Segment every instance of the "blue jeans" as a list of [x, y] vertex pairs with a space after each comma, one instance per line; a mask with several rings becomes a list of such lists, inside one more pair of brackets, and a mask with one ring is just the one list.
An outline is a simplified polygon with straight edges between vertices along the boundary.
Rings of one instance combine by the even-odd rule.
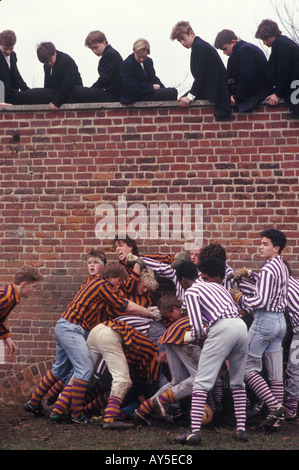
[[56, 361], [53, 367], [53, 372], [58, 379], [62, 379], [73, 370], [74, 376], [77, 379], [88, 381], [91, 377], [93, 372], [93, 362], [91, 354], [87, 345], [87, 339], [89, 332], [80, 326], [61, 318], [57, 323], [55, 328], [56, 348]]
[[263, 355], [265, 360], [265, 365], [269, 375], [269, 380], [282, 380], [283, 370], [283, 358], [282, 341], [286, 333], [286, 321], [283, 313], [270, 312], [262, 310], [259, 310], [254, 313], [254, 320], [248, 332], [249, 346], [248, 359], [246, 367], [246, 374], [253, 371], [260, 372], [263, 366], [262, 361]]

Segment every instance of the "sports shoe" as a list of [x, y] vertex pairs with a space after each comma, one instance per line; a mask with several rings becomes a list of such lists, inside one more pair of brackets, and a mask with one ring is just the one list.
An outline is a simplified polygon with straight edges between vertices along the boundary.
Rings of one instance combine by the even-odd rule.
[[132, 429], [132, 428], [134, 425], [134, 423], [130, 423], [122, 421], [114, 420], [115, 421], [107, 422], [103, 422], [102, 428], [108, 430], [121, 430]]
[[253, 418], [259, 414], [263, 407], [264, 403], [265, 402], [261, 400], [253, 404], [253, 406], [247, 410], [247, 419], [249, 419]]
[[174, 442], [176, 443], [190, 445], [199, 445], [202, 441], [200, 434], [200, 431], [194, 432], [189, 431], [181, 435], [174, 437]]
[[72, 414], [71, 417], [71, 422], [75, 424], [82, 424], [84, 425], [89, 424], [89, 419], [82, 413], [79, 418], [75, 418]]
[[293, 421], [297, 420], [297, 412], [294, 412], [296, 413], [290, 415], [286, 414], [284, 419], [287, 421]]
[[153, 416], [159, 419], [169, 423], [172, 423], [173, 421], [172, 417], [168, 414], [167, 414], [165, 409], [159, 398], [160, 397], [156, 397], [152, 399], [153, 403], [153, 413], [152, 411]]
[[261, 424], [260, 427], [262, 428], [266, 427], [271, 426], [277, 421], [277, 419], [282, 417], [283, 415], [284, 417], [285, 409], [283, 406], [284, 405], [279, 405], [279, 407], [275, 410], [270, 410], [267, 417], [265, 419]]
[[62, 423], [60, 422], [66, 421], [65, 416], [64, 414], [61, 414], [54, 411], [53, 413], [53, 410], [50, 414], [50, 420], [53, 422]]
[[234, 438], [236, 441], [243, 442], [248, 442], [248, 438], [247, 434], [245, 430], [237, 430], [234, 436]]
[[41, 417], [45, 415], [44, 411], [43, 410], [41, 405], [36, 406], [32, 405], [31, 401], [30, 400], [24, 404], [23, 407], [23, 408], [25, 411], [33, 413], [36, 417]]
[[145, 424], [149, 426], [153, 425], [152, 424], [150, 420], [144, 415], [142, 414], [136, 409], [132, 414], [131, 417], [133, 421], [137, 424], [139, 423], [144, 425]]

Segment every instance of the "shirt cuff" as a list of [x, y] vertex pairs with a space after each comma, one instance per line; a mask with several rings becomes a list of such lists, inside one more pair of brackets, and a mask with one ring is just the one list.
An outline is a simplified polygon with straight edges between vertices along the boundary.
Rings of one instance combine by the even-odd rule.
[[193, 100], [194, 102], [195, 96], [190, 93], [188, 93], [187, 98], [189, 98], [192, 102]]

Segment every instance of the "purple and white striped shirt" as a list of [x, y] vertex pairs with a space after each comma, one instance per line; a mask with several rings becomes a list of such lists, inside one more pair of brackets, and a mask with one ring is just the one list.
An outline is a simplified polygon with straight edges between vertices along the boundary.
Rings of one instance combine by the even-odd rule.
[[265, 262], [258, 276], [257, 280], [255, 293], [251, 296], [242, 295], [240, 302], [240, 307], [247, 309], [256, 310], [260, 309], [271, 312], [284, 313], [287, 306], [287, 295], [289, 276], [287, 268], [280, 255]]
[[[156, 260], [141, 256], [147, 267], [154, 271], [156, 275], [166, 278], [173, 282], [175, 286], [177, 299], [184, 300], [185, 292], [177, 278], [176, 274], [176, 270], [169, 264], [162, 263]], [[227, 264], [225, 266], [225, 277], [223, 281], [224, 287], [229, 291], [232, 286], [233, 281], [227, 281], [227, 276], [233, 273], [233, 269]], [[202, 280], [200, 271], [198, 274], [199, 280]]]
[[295, 279], [291, 275], [289, 279], [288, 292], [288, 301], [286, 313], [287, 313], [290, 319], [292, 326], [293, 330], [299, 326], [299, 280]]
[[185, 291], [185, 302], [191, 327], [191, 335], [192, 339], [199, 339], [203, 334], [207, 334], [207, 330], [219, 319], [230, 318], [240, 318], [237, 308], [232, 298], [224, 286], [213, 282], [203, 282], [199, 280], [196, 280], [191, 287]]

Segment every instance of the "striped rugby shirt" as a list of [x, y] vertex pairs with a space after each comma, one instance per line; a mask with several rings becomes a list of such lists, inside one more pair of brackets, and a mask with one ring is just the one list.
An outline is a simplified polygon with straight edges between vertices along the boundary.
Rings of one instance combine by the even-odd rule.
[[191, 287], [185, 291], [185, 302], [191, 327], [191, 339], [199, 339], [202, 335], [207, 334], [208, 330], [218, 319], [231, 318], [241, 318], [238, 312], [237, 308], [230, 295], [223, 285], [212, 282], [203, 282], [199, 280], [196, 280]]
[[292, 326], [293, 330], [299, 326], [299, 280], [295, 279], [291, 275], [289, 279], [288, 291], [287, 308], [286, 312], [288, 315], [290, 319]]
[[20, 301], [16, 286], [14, 283], [10, 283], [10, 284], [6, 286], [0, 287], [0, 339], [3, 340], [11, 336], [11, 334], [5, 321], [9, 314], [13, 309]]
[[73, 299], [68, 305], [66, 310], [61, 317], [72, 323], [79, 324], [86, 330], [89, 331], [98, 324], [109, 318], [106, 311], [107, 304], [120, 311], [124, 312], [128, 304], [127, 300], [119, 297], [112, 289], [112, 286], [109, 281], [103, 278], [98, 274], [88, 281], [83, 283], [80, 287], [77, 293]]
[[[150, 381], [154, 381], [157, 380], [159, 371], [159, 363], [157, 362], [158, 348], [156, 344], [146, 336], [150, 325], [151, 319], [137, 318], [129, 315], [127, 316], [120, 317], [116, 320], [112, 320], [104, 321], [103, 324], [111, 328], [122, 336], [124, 353], [129, 365], [132, 379], [139, 380], [141, 378], [145, 378]], [[100, 378], [106, 367], [105, 361], [101, 358], [96, 367], [95, 377]]]
[[266, 311], [281, 313], [285, 312], [287, 307], [287, 295], [289, 276], [287, 268], [280, 255], [265, 262], [258, 276], [255, 273], [253, 277], [256, 279], [256, 290], [252, 296], [243, 295], [240, 300], [240, 307], [242, 308], [254, 310], [262, 309]]

